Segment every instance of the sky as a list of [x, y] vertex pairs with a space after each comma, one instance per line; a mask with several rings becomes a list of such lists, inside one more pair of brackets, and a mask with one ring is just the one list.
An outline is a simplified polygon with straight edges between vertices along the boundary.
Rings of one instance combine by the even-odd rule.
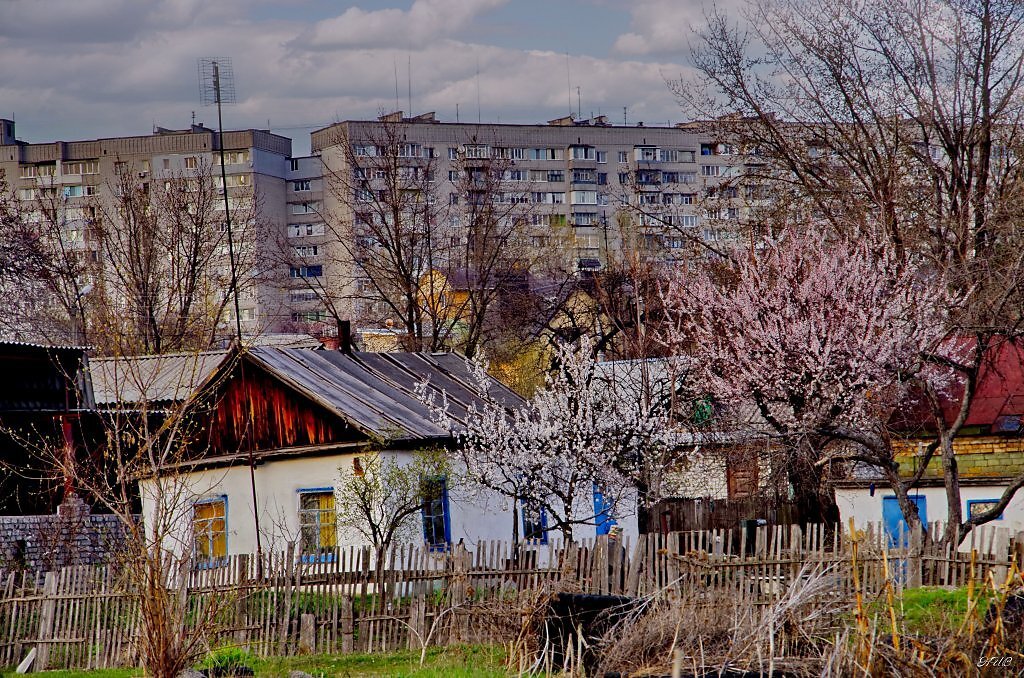
[[[666, 83], [688, 73], [688, 55], [695, 31], [704, 21], [701, 0], [0, 0], [0, 117], [15, 119], [18, 138], [31, 142], [84, 139], [151, 133], [154, 126], [182, 129], [195, 120], [215, 127], [216, 109], [200, 105], [197, 65], [199, 57], [230, 57], [238, 102], [225, 109], [225, 128], [265, 128], [295, 139], [295, 155], [308, 152], [308, 131], [345, 119], [367, 119], [397, 108], [413, 114], [434, 111], [442, 121], [536, 123], [571, 113], [608, 115], [614, 123], [658, 125], [680, 122], [680, 109]], [[738, 0], [718, 0], [719, 9]]]

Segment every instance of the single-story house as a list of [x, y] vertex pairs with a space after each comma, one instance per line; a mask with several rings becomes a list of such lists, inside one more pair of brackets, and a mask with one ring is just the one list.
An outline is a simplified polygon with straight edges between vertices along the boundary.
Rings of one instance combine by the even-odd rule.
[[[466, 358], [450, 353], [376, 353], [259, 347], [170, 359], [147, 380], [153, 392], [131, 390], [128, 400], [152, 395], [151, 411], [188, 396], [183, 405], [189, 421], [190, 449], [168, 469], [181, 493], [175, 521], [185, 527], [177, 538], [194, 541], [196, 552], [206, 558], [281, 549], [291, 541], [307, 551], [360, 542], [356, 534], [344, 534], [336, 528], [335, 493], [343, 474], [359, 472], [369, 453], [409, 460], [415, 450], [453, 444], [448, 425], [441, 425], [416, 390], [424, 382], [448, 395], [447, 415], [458, 425], [481, 397]], [[437, 495], [424, 500], [419, 517], [421, 540], [439, 548], [462, 541], [469, 545], [485, 539], [510, 539], [514, 514], [507, 500], [437, 483]], [[124, 402], [109, 385], [111, 375], [146, 371], [136, 364], [158, 359], [141, 357], [93, 368], [94, 379], [103, 374], [104, 384], [95, 388], [104, 403]], [[520, 515], [519, 533], [544, 541], [549, 537], [543, 516]], [[154, 521], [155, 506], [152, 478], [140, 481], [144, 520]], [[488, 394], [513, 408], [523, 401], [515, 393], [492, 379]], [[595, 536], [601, 525], [579, 527], [577, 537]]]
[[[1012, 481], [1024, 472], [1024, 347], [1013, 341], [1003, 341], [994, 346], [987, 358], [964, 426], [953, 444], [960, 476], [962, 509], [964, 516], [992, 507]], [[891, 535], [906, 527], [893, 492], [877, 470], [856, 466], [849, 477], [836, 483], [836, 498], [844, 521], [852, 517], [857, 523], [882, 522]], [[910, 477], [918, 471], [926, 448], [934, 438], [928, 415], [917, 401], [910, 399], [894, 418], [894, 428], [905, 433], [893, 441], [901, 476]], [[911, 493], [924, 522], [946, 521], [948, 514], [941, 457], [936, 452]], [[1024, 529], [1024, 491], [1020, 491], [992, 525], [1009, 528], [1013, 533]], [[941, 394], [944, 419], [953, 422], [963, 393], [961, 385]]]

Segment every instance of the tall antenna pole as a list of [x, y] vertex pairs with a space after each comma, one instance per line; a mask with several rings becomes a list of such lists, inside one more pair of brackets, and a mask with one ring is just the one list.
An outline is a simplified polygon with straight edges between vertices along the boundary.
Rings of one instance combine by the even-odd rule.
[[572, 91], [571, 80], [570, 61], [569, 54], [570, 53], [566, 52], [566, 62], [567, 82], [568, 100], [568, 104], [569, 117], [572, 118], [572, 106], [571, 97]]
[[408, 117], [413, 117], [412, 99], [411, 78], [411, 54], [408, 55], [407, 70], [407, 76], [408, 98]]
[[[227, 58], [199, 58], [201, 98], [203, 104], [216, 103], [218, 120], [218, 133], [217, 138], [220, 162], [220, 170], [224, 203], [231, 281], [235, 319], [236, 338], [240, 355], [243, 348], [243, 338], [241, 326], [237, 269], [231, 219], [230, 203], [226, 178], [226, 164], [222, 104], [236, 102], [231, 60]], [[262, 576], [263, 556], [255, 477], [254, 442], [252, 435], [252, 427], [254, 418], [251, 400], [248, 424], [248, 458], [256, 544], [257, 548], [257, 565], [259, 576]], [[244, 389], [245, 381], [244, 362], [240, 360], [239, 364], [241, 380]]]

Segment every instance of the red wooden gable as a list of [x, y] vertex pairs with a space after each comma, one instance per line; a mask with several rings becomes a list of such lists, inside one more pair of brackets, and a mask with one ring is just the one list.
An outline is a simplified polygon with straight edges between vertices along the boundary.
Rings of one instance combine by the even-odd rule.
[[206, 420], [207, 439], [210, 447], [207, 454], [213, 456], [228, 455], [250, 450], [256, 451], [295, 447], [314, 446], [365, 440], [365, 435], [351, 427], [342, 419], [306, 397], [296, 392], [253, 364], [247, 363], [244, 370], [245, 378], [241, 379], [241, 370], [236, 365], [231, 375], [210, 401], [213, 407]]

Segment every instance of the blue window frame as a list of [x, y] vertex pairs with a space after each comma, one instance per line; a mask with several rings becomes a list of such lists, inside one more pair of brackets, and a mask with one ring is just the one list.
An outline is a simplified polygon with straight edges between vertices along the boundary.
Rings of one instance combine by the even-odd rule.
[[[972, 517], [990, 509], [997, 505], [999, 500], [994, 498], [990, 499], [977, 499], [967, 500], [966, 505], [966, 514], [968, 518]], [[1001, 513], [993, 520], [1003, 520], [1005, 514]]]
[[194, 557], [197, 568], [209, 568], [221, 566], [227, 562], [228, 547], [227, 538], [227, 495], [221, 495], [198, 500], [193, 505], [192, 523], [194, 542]]
[[451, 542], [450, 513], [447, 480], [444, 476], [435, 476], [422, 479], [423, 502], [421, 511], [424, 541], [434, 550], [445, 550]]
[[333, 562], [336, 558], [336, 549], [338, 545], [334, 487], [316, 487], [298, 489], [298, 512], [300, 532], [301, 556], [303, 562]]
[[596, 536], [608, 535], [613, 527], [617, 526], [617, 522], [611, 515], [613, 509], [614, 501], [605, 497], [601, 489], [597, 483], [593, 484], [593, 500], [596, 531]]
[[522, 501], [521, 506], [523, 533], [524, 540], [531, 543], [544, 545], [548, 544], [548, 523], [545, 508], [534, 502], [526, 501]]

